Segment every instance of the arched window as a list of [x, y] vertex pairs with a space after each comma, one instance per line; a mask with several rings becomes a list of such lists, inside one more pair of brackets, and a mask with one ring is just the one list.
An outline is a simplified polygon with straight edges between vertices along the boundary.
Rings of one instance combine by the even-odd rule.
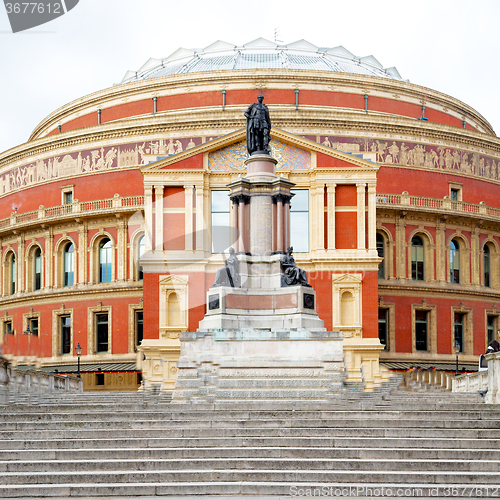
[[7, 257], [6, 262], [6, 274], [5, 287], [6, 293], [11, 295], [16, 293], [16, 259], [15, 255], [12, 251]]
[[412, 279], [418, 281], [424, 281], [424, 244], [422, 238], [419, 236], [414, 236], [411, 241], [411, 251], [412, 273]]
[[107, 237], [99, 242], [99, 282], [104, 283], [111, 282], [112, 272], [112, 253], [111, 242]]
[[[378, 233], [376, 235], [376, 244], [378, 255], [380, 258], [384, 259], [385, 255], [385, 251], [384, 238], [382, 234]], [[385, 260], [383, 260], [379, 263], [378, 272], [378, 278], [381, 279], [385, 279]]]
[[460, 247], [458, 241], [454, 239], [450, 243], [450, 282], [458, 284], [460, 283]]
[[64, 265], [64, 273], [63, 286], [72, 286], [74, 283], [74, 247], [72, 243], [67, 243], [64, 249], [63, 255]]
[[490, 282], [491, 262], [491, 255], [489, 246], [486, 243], [483, 248], [483, 283], [485, 287], [489, 287], [491, 286]]
[[40, 247], [37, 247], [34, 253], [33, 258], [33, 290], [40, 290], [42, 285], [41, 281], [42, 273], [42, 260], [41, 251]]
[[[143, 257], [145, 250], [145, 236], [143, 235], [140, 239], [138, 245], [138, 261]], [[137, 263], [138, 275], [138, 280], [143, 280], [143, 269], [139, 262]]]

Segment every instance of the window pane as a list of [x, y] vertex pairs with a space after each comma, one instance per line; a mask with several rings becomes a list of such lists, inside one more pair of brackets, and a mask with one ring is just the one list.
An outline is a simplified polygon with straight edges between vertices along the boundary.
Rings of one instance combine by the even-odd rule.
[[39, 324], [38, 319], [31, 319], [30, 322], [30, 328], [32, 335], [37, 336], [38, 336], [39, 328]]
[[136, 318], [136, 344], [138, 347], [143, 339], [143, 311], [136, 311], [135, 320]]
[[71, 316], [60, 316], [61, 326], [61, 354], [69, 354], [71, 351]]
[[416, 343], [415, 348], [420, 351], [428, 351], [428, 312], [426, 311], [417, 310], [415, 313], [415, 339]]
[[212, 253], [218, 253], [227, 252], [231, 244], [230, 210], [230, 204], [229, 191], [211, 191], [211, 210], [212, 214], [211, 225]]
[[290, 190], [294, 195], [290, 203], [290, 243], [296, 253], [305, 252], [309, 252], [309, 190]]
[[37, 248], [34, 254], [34, 290], [40, 290], [41, 288], [41, 252], [40, 248]]
[[[145, 236], [142, 236], [139, 241], [138, 248], [138, 257], [140, 260], [143, 256], [145, 251]], [[138, 280], [143, 280], [143, 270], [142, 266], [138, 263]]]
[[[379, 233], [377, 233], [376, 238], [377, 253], [380, 258], [384, 258], [385, 249], [384, 244], [384, 240], [383, 236]], [[385, 279], [385, 266], [384, 264], [385, 260], [383, 260], [379, 263], [378, 272], [378, 278], [381, 279]]]
[[379, 330], [378, 328], [379, 334], [379, 339], [381, 344], [384, 345], [384, 349], [387, 350], [388, 346], [388, 323], [387, 319], [388, 315], [388, 309], [379, 309], [379, 317], [378, 322]]
[[111, 282], [112, 262], [112, 254], [111, 241], [108, 239], [103, 239], [99, 244], [99, 282], [104, 283]]
[[96, 314], [96, 339], [97, 343], [96, 348], [97, 352], [108, 352], [108, 314]]
[[71, 243], [66, 246], [64, 254], [64, 286], [72, 286], [74, 282], [74, 262], [73, 257], [74, 247]]
[[463, 352], [464, 342], [464, 313], [455, 313], [454, 328], [454, 342], [460, 346], [460, 352]]
[[305, 252], [309, 252], [309, 214], [306, 212], [290, 212], [290, 222], [291, 230], [290, 241], [295, 253]]
[[460, 249], [458, 244], [454, 239], [450, 243], [450, 283], [460, 283]]
[[484, 286], [486, 287], [490, 287], [490, 253], [488, 245], [485, 245], [483, 251], [483, 264], [484, 282]]
[[495, 340], [495, 333], [496, 327], [495, 329], [496, 321], [496, 316], [487, 315], [487, 339], [488, 344], [493, 340]]
[[16, 268], [15, 257], [16, 256], [12, 255], [11, 260], [11, 294], [14, 294], [16, 291]]

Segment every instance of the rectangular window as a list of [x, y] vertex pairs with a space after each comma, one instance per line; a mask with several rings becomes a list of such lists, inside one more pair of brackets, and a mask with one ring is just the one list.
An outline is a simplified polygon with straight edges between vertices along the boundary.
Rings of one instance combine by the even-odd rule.
[[69, 191], [70, 192], [64, 192], [63, 195], [63, 204], [66, 205], [70, 205], [64, 208], [66, 213], [71, 213], [72, 211], [73, 196], [73, 192]]
[[379, 339], [380, 343], [384, 346], [384, 350], [388, 350], [388, 309], [379, 309], [378, 320], [378, 325]]
[[7, 321], [4, 323], [5, 327], [5, 334], [14, 334], [13, 328], [13, 324], [12, 321]]
[[62, 355], [71, 353], [71, 316], [61, 316], [60, 319], [61, 341], [61, 353]]
[[108, 313], [102, 314], [96, 314], [96, 352], [108, 352]]
[[38, 318], [34, 318], [29, 321], [29, 322], [31, 333], [32, 335], [37, 336], [38, 336], [39, 332], [39, 322]]
[[211, 191], [211, 227], [212, 253], [220, 253], [227, 252], [232, 243], [231, 238], [230, 209], [230, 204], [229, 191]]
[[496, 326], [497, 320], [497, 316], [489, 315], [487, 317], [487, 342], [488, 344], [495, 339]]
[[464, 353], [464, 324], [465, 313], [454, 313], [454, 345], [458, 344], [460, 348], [459, 352]]
[[100, 386], [104, 386], [105, 384], [105, 380], [104, 373], [100, 373], [96, 374], [96, 385]]
[[418, 351], [428, 351], [428, 311], [416, 310], [415, 313], [415, 349]]
[[138, 309], [135, 313], [135, 320], [136, 342], [136, 346], [140, 345], [143, 339], [143, 311]]
[[294, 195], [290, 202], [290, 243], [293, 248], [295, 253], [304, 252], [309, 252], [309, 190], [290, 190]]

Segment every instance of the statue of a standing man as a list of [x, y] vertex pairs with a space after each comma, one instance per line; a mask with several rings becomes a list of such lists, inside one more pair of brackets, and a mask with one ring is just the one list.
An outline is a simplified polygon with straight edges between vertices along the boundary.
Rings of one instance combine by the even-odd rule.
[[264, 97], [261, 93], [258, 97], [258, 103], [251, 104], [245, 113], [247, 120], [247, 148], [250, 155], [254, 153], [263, 154], [270, 154], [269, 142], [271, 141], [270, 134], [271, 125], [269, 113], [267, 106], [263, 104]]

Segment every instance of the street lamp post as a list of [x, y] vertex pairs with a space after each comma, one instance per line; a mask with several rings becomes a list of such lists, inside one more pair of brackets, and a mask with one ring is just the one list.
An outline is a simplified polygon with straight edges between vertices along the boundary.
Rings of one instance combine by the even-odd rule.
[[455, 342], [454, 350], [456, 355], [456, 372], [455, 376], [457, 376], [459, 375], [458, 366], [458, 357], [460, 350], [460, 344], [457, 342]]
[[82, 352], [82, 348], [80, 347], [79, 342], [75, 348], [75, 351], [78, 358], [78, 368], [77, 377], [80, 378], [81, 378], [80, 369], [80, 357]]

